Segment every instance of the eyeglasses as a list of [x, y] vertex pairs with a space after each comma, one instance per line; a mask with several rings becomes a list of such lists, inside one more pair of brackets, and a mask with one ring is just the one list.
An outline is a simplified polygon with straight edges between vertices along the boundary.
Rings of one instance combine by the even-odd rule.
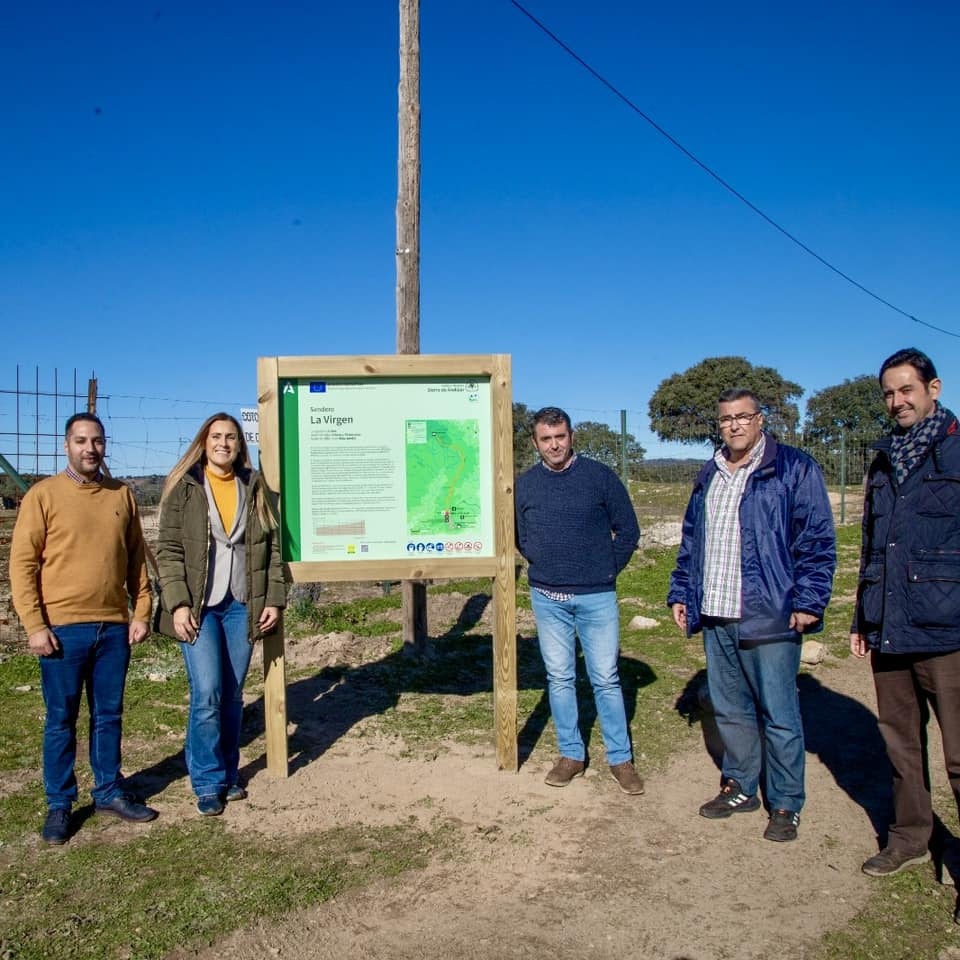
[[761, 411], [757, 411], [753, 413], [739, 413], [735, 415], [728, 415], [718, 416], [717, 423], [721, 429], [728, 428], [735, 422], [741, 426], [745, 426], [751, 423], [757, 417], [761, 415]]

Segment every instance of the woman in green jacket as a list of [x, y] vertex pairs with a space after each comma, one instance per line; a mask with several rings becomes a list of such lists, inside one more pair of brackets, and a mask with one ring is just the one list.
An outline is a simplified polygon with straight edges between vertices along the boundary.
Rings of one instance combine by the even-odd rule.
[[190, 688], [190, 702], [185, 754], [199, 814], [211, 817], [223, 813], [225, 801], [243, 799], [246, 795], [238, 774], [243, 687], [251, 657], [253, 641], [275, 629], [286, 598], [279, 551], [278, 526], [263, 479], [252, 469], [242, 429], [235, 418], [221, 411], [208, 418], [166, 480], [162, 495], [157, 557], [163, 609], [172, 615], [172, 632], [180, 639]]

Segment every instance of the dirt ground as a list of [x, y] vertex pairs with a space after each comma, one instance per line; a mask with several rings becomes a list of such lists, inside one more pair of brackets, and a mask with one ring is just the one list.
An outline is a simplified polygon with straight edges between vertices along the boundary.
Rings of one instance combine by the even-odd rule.
[[[317, 907], [241, 929], [201, 952], [176, 950], [167, 960], [259, 960], [276, 957], [298, 960], [407, 960], [582, 957], [663, 960], [761, 960], [800, 957], [828, 931], [844, 928], [865, 902], [874, 884], [858, 870], [890, 818], [889, 773], [877, 726], [870, 668], [863, 662], [829, 659], [799, 680], [807, 743], [807, 799], [797, 843], [777, 844], [761, 839], [766, 819], [763, 811], [714, 822], [698, 817], [697, 807], [716, 792], [718, 779], [709, 724], [704, 724], [705, 742], [680, 754], [662, 773], [648, 775], [645, 796], [628, 798], [618, 791], [600, 757], [584, 778], [561, 790], [542, 783], [549, 763], [536, 755], [515, 774], [497, 771], [492, 747], [449, 744], [430, 759], [412, 758], [401, 741], [374, 736], [359, 725], [333, 739], [320, 728], [337, 722], [318, 705], [315, 729], [299, 731], [333, 744], [284, 780], [271, 779], [253, 752], [243, 758], [252, 770], [248, 802], [231, 804], [223, 821], [228, 829], [282, 838], [357, 823], [453, 824], [459, 836], [453, 857], [436, 857], [427, 868], [351, 892]], [[350, 650], [351, 635], [331, 635], [288, 645], [290, 662], [323, 665], [362, 656]], [[152, 798], [166, 819], [194, 817], [191, 801], [181, 792]], [[930, 727], [934, 787], [945, 784], [935, 723]], [[440, 610], [431, 612], [431, 622], [445, 619]], [[373, 655], [368, 639], [362, 655]]]
[[[199, 953], [177, 951], [170, 960], [292, 958], [296, 960], [444, 958], [632, 957], [671, 960], [798, 958], [827, 931], [843, 927], [863, 905], [872, 883], [858, 871], [861, 861], [872, 853], [889, 812], [889, 775], [876, 725], [869, 667], [860, 661], [829, 661], [799, 679], [808, 746], [808, 798], [797, 843], [777, 844], [762, 839], [765, 813], [741, 814], [723, 822], [699, 818], [697, 806], [716, 792], [718, 774], [706, 745], [681, 754], [662, 774], [648, 777], [644, 797], [621, 795], [601, 761], [566, 789], [545, 786], [546, 763], [527, 762], [517, 774], [497, 772], [492, 748], [453, 746], [430, 760], [405, 758], [402, 743], [347, 735], [283, 782], [255, 774], [247, 803], [229, 805], [228, 828], [280, 837], [352, 823], [453, 822], [463, 841], [456, 855], [391, 882], [382, 882], [280, 920], [243, 929]], [[931, 742], [931, 756], [939, 757], [939, 744]]]

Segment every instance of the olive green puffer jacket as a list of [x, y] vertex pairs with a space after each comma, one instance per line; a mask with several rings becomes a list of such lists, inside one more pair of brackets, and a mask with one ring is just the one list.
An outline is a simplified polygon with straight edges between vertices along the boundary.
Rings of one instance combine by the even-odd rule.
[[[157, 549], [157, 561], [163, 611], [167, 614], [184, 605], [189, 605], [199, 623], [207, 584], [208, 561], [211, 541], [208, 499], [202, 483], [202, 467], [198, 464], [185, 475], [164, 502], [161, 511]], [[261, 496], [267, 496], [266, 488], [258, 472], [236, 468], [236, 474], [247, 488], [247, 523], [245, 537], [247, 568], [247, 605], [250, 642], [262, 636], [258, 622], [265, 606], [285, 607], [286, 592], [279, 547], [279, 529], [265, 530], [256, 510], [254, 493], [259, 490]], [[164, 615], [161, 620], [162, 632], [173, 637], [172, 618]]]

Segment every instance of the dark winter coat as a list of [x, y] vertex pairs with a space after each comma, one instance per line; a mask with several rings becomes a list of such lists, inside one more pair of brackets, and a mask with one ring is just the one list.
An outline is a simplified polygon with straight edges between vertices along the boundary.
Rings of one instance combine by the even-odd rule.
[[[822, 473], [814, 458], [792, 447], [779, 443], [768, 434], [761, 463], [748, 478], [740, 506], [742, 597], [739, 636], [743, 643], [799, 638], [789, 625], [792, 612], [805, 612], [821, 618], [808, 632], [822, 630], [822, 618], [831, 595], [836, 558], [834, 523]], [[705, 543], [706, 494], [718, 467], [712, 459], [699, 471], [684, 518], [676, 568], [671, 577], [667, 604], [686, 604], [688, 636], [701, 629]]]
[[[209, 504], [203, 485], [202, 468], [199, 464], [185, 475], [164, 502], [161, 511], [157, 549], [157, 563], [164, 611], [171, 613], [178, 607], [188, 605], [199, 623], [206, 589], [211, 538]], [[266, 487], [257, 471], [240, 471], [235, 472], [247, 489], [247, 524], [245, 536], [247, 568], [247, 605], [250, 642], [260, 638], [259, 619], [265, 606], [284, 607], [286, 591], [279, 549], [279, 528], [265, 529], [257, 513], [255, 492], [259, 490], [262, 497], [267, 495]], [[174, 636], [171, 626], [163, 631]]]
[[889, 455], [891, 440], [888, 436], [874, 445], [877, 453], [868, 472], [865, 493], [860, 579], [852, 631], [866, 635], [869, 648], [892, 654], [943, 653], [960, 649], [960, 436], [957, 419], [950, 413], [945, 426], [924, 458], [898, 486]]

